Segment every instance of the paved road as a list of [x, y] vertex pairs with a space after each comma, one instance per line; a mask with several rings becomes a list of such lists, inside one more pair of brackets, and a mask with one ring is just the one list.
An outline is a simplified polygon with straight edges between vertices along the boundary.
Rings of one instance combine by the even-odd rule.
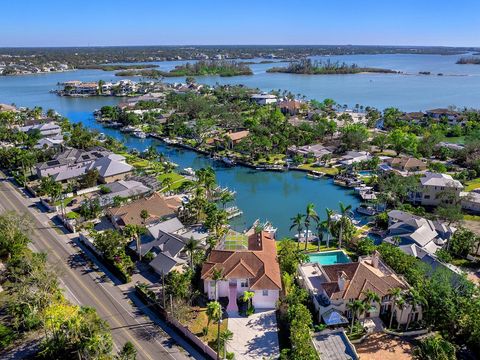
[[[122, 347], [125, 342], [129, 341], [134, 344], [138, 352], [137, 359], [204, 359], [193, 348], [177, 335], [163, 325], [170, 332], [171, 338], [158, 324], [162, 322], [147, 309], [140, 310], [132, 304], [132, 298], [131, 289], [122, 290], [110, 281], [108, 277], [89, 261], [86, 260], [73, 234], [67, 235], [52, 227], [50, 220], [45, 214], [39, 211], [32, 199], [22, 197], [16, 188], [0, 174], [0, 212], [7, 210], [12, 210], [20, 214], [29, 214], [32, 219], [32, 232], [31, 237], [34, 249], [47, 253], [49, 262], [56, 268], [67, 297], [78, 304], [91, 306], [97, 309], [98, 314], [110, 324], [116, 350]], [[143, 311], [149, 314], [149, 318], [144, 315]], [[144, 306], [136, 301], [137, 306]]]

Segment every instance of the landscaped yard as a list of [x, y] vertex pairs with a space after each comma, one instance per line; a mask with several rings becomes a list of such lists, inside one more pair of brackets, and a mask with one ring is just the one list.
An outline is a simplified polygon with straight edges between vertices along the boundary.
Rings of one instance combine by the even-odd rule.
[[187, 181], [183, 176], [177, 173], [173, 172], [169, 173], [168, 173], [157, 176], [157, 179], [161, 184], [166, 178], [170, 178], [172, 182], [170, 189], [174, 190], [178, 188], [186, 181]]
[[[210, 343], [210, 347], [217, 339], [218, 323], [211, 322], [208, 328], [208, 334], [204, 336], [203, 329], [207, 326], [208, 320], [206, 313], [206, 308], [193, 308], [189, 315], [190, 320], [186, 324], [191, 332], [193, 333], [206, 343]], [[228, 329], [228, 319], [224, 319], [221, 324], [220, 331], [222, 332]]]
[[312, 171], [319, 171], [329, 175], [337, 175], [338, 173], [338, 168], [332, 167], [328, 167], [330, 168], [324, 167], [316, 166], [312, 164], [303, 164], [299, 166], [298, 167], [298, 168]]
[[477, 178], [466, 182], [466, 186], [465, 190], [467, 191], [471, 191], [475, 189], [480, 188], [480, 178]]

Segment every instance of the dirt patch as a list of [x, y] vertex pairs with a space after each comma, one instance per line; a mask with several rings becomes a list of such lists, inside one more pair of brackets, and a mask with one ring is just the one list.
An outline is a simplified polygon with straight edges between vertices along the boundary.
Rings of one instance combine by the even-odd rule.
[[369, 336], [363, 343], [355, 345], [356, 351], [362, 360], [408, 360], [412, 359], [412, 352], [413, 346], [411, 342], [404, 338], [396, 337], [383, 333], [377, 333]]

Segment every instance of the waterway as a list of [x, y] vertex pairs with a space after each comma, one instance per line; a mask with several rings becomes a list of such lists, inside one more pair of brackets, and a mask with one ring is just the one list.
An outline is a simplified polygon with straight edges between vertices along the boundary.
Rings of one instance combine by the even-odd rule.
[[[45, 109], [52, 108], [73, 121], [84, 123], [87, 127], [94, 128], [120, 139], [130, 148], [142, 150], [153, 144], [182, 168], [187, 167], [199, 168], [210, 165], [217, 171], [218, 183], [237, 192], [236, 204], [244, 211], [244, 215], [232, 222], [238, 230], [251, 224], [255, 219], [270, 220], [278, 230], [279, 238], [290, 234], [290, 218], [299, 212], [303, 212], [307, 203], [313, 202], [321, 217], [325, 218], [325, 208], [337, 209], [340, 201], [355, 207], [359, 202], [349, 191], [333, 185], [330, 179], [314, 180], [307, 179], [303, 173], [293, 172], [280, 173], [256, 171], [242, 167], [224, 168], [207, 158], [194, 152], [170, 147], [154, 139], [139, 139], [126, 136], [116, 130], [103, 128], [93, 120], [92, 111], [104, 105], [117, 103], [119, 98], [75, 98], [59, 97], [48, 92], [56, 87], [56, 83], [71, 80], [94, 81], [100, 80], [113, 81], [120, 79], [112, 73], [96, 70], [80, 70], [72, 72], [6, 77], [0, 77], [0, 103], [14, 103], [20, 106], [41, 106]], [[254, 75], [229, 78], [215, 76], [198, 78], [199, 82], [213, 85], [217, 83], [243, 84], [263, 90], [284, 89], [316, 99], [332, 98], [342, 104], [353, 106], [358, 103], [382, 108], [393, 106], [409, 111], [452, 105], [474, 107], [480, 107], [480, 66], [454, 64], [460, 56], [418, 55], [359, 55], [333, 57], [329, 59], [356, 63], [360, 66], [382, 67], [402, 71], [412, 75], [371, 74], [318, 76], [266, 73], [266, 69], [278, 64], [251, 64]], [[168, 70], [183, 62], [161, 62], [160, 69]], [[429, 71], [434, 74], [443, 72], [444, 76], [432, 75], [428, 76], [416, 75], [420, 71]], [[169, 78], [168, 81], [182, 81], [182, 78]]]

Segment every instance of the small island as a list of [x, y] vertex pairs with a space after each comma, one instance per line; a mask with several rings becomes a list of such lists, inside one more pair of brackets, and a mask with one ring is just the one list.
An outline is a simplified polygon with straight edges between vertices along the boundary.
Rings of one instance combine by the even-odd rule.
[[169, 77], [194, 76], [199, 76], [218, 75], [224, 77], [247, 75], [253, 75], [253, 73], [249, 66], [241, 62], [221, 60], [211, 60], [207, 61], [204, 60], [194, 63], [189, 62], [183, 65], [176, 66], [175, 68], [167, 72], [151, 69], [128, 70], [117, 72], [115, 76], [139, 76], [152, 78]]
[[107, 71], [131, 70], [148, 69], [155, 68], [159, 67], [159, 65], [153, 64], [90, 64], [86, 65], [79, 65], [75, 68], [80, 69], [91, 69]]
[[456, 64], [469, 64], [480, 65], [480, 57], [476, 57], [472, 56], [470, 57], [462, 57], [458, 60], [457, 60]]
[[333, 62], [329, 60], [325, 61], [313, 61], [310, 59], [302, 59], [302, 60], [290, 63], [287, 67], [276, 67], [268, 69], [267, 72], [272, 73], [283, 73], [298, 74], [319, 75], [346, 74], [373, 73], [398, 73], [400, 72], [388, 69], [364, 67], [361, 67], [356, 64], [348, 64], [344, 62]]

